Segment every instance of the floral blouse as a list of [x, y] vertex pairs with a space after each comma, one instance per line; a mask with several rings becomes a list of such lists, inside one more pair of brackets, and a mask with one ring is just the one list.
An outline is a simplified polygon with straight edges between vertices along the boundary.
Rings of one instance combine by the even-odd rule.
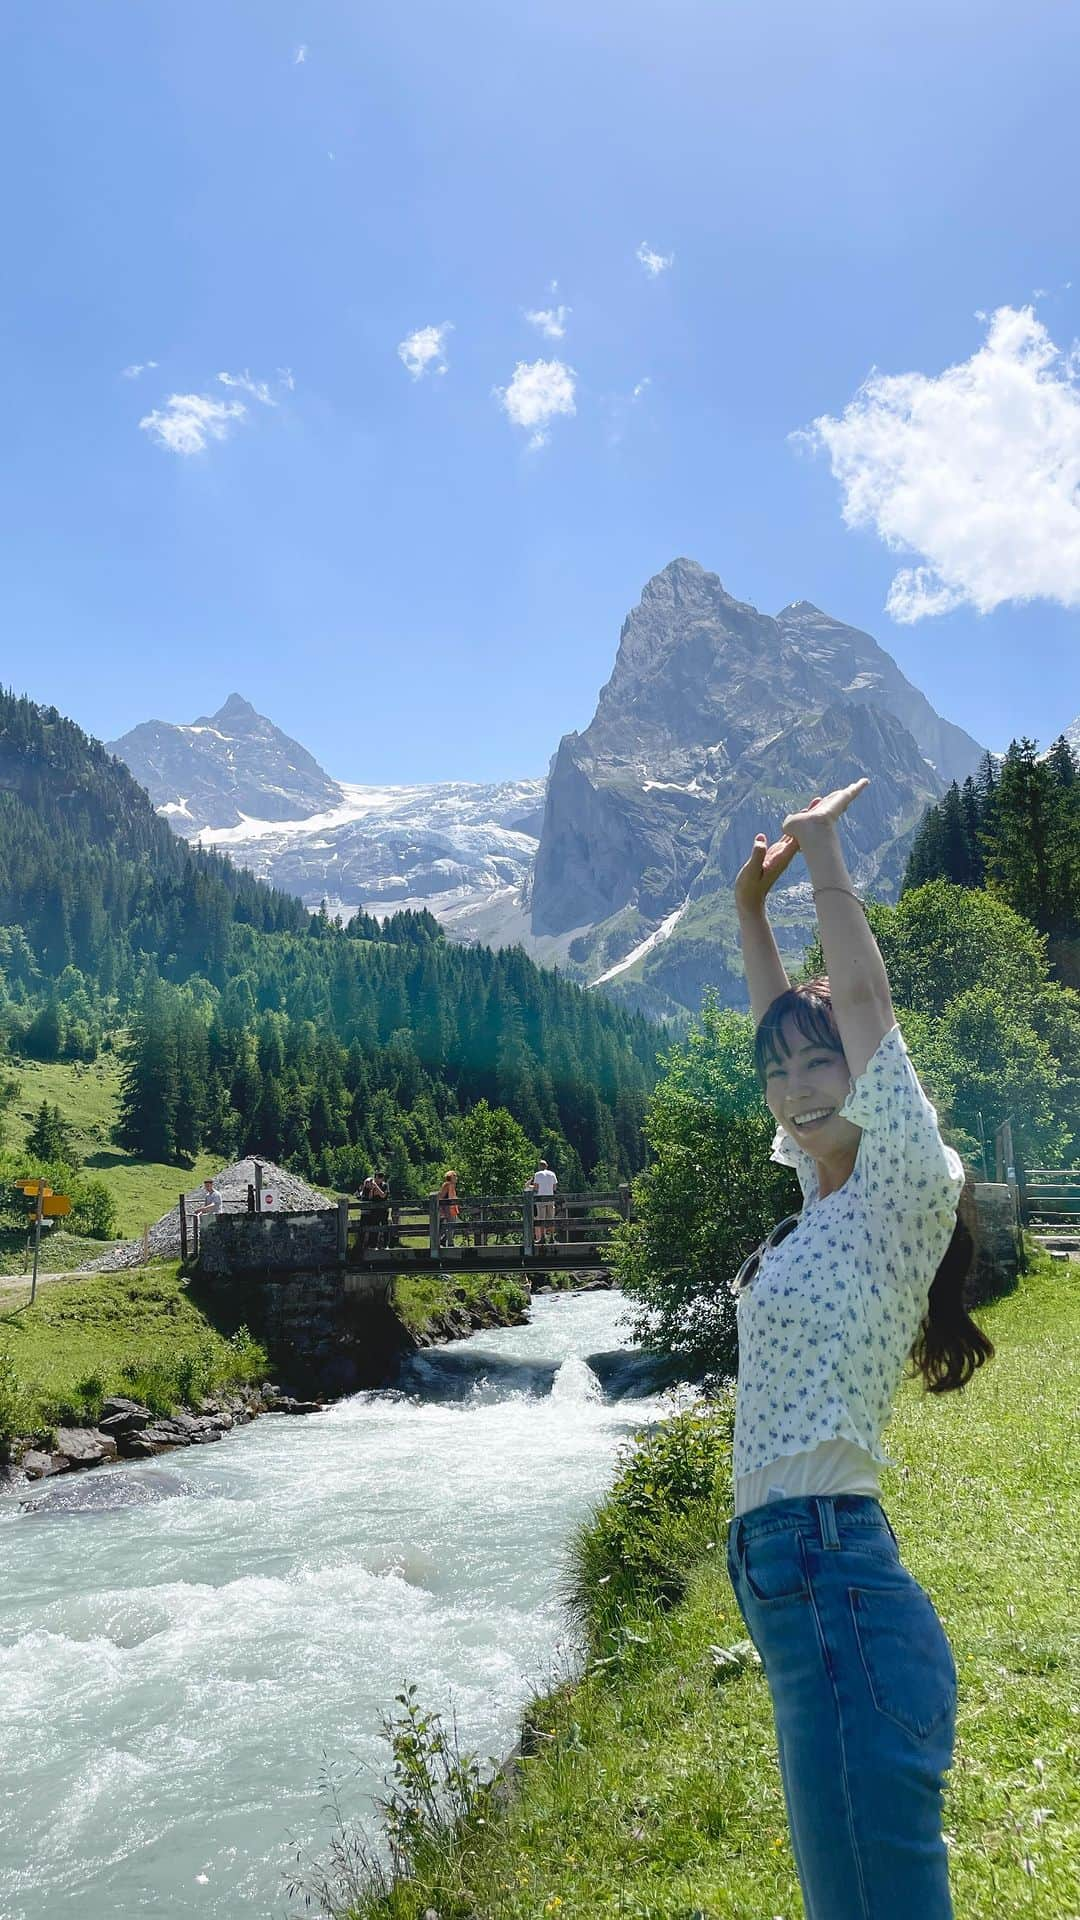
[[941, 1140], [936, 1111], [918, 1081], [898, 1024], [892, 1025], [839, 1111], [862, 1131], [853, 1172], [840, 1188], [820, 1199], [816, 1161], [778, 1126], [770, 1158], [796, 1169], [805, 1202], [798, 1226], [763, 1256], [753, 1282], [737, 1300], [739, 1359], [733, 1462], [735, 1477], [839, 1437], [866, 1449], [879, 1463], [894, 1465], [881, 1448], [881, 1434], [927, 1306], [929, 1290], [954, 1228], [964, 1171], [959, 1155]]

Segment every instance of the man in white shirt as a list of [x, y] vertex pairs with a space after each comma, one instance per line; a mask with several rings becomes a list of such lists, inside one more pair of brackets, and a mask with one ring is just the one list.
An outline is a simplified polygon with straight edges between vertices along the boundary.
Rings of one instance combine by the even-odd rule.
[[202, 1203], [194, 1210], [194, 1216], [201, 1223], [203, 1216], [208, 1214], [215, 1219], [222, 1211], [223, 1203], [222, 1195], [217, 1191], [213, 1178], [207, 1178], [204, 1182], [204, 1195]]
[[541, 1160], [528, 1188], [538, 1196], [534, 1209], [535, 1230], [534, 1235], [536, 1244], [554, 1244], [555, 1236], [554, 1218], [555, 1214], [554, 1194], [558, 1183], [557, 1177], [545, 1160]]

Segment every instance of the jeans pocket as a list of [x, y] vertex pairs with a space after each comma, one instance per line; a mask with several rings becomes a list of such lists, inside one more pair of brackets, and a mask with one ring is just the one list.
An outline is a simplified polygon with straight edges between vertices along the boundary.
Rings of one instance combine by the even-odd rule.
[[869, 1589], [849, 1588], [856, 1637], [875, 1707], [917, 1739], [925, 1740], [956, 1707], [957, 1675], [951, 1649], [930, 1597], [909, 1574], [901, 1586]]
[[800, 1531], [779, 1529], [770, 1533], [749, 1536], [744, 1543], [742, 1570], [745, 1583], [753, 1599], [761, 1606], [776, 1605], [808, 1597], [809, 1587]]

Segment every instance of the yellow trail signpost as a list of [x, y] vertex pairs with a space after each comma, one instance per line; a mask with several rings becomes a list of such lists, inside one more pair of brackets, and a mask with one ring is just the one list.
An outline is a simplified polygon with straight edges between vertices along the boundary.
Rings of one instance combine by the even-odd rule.
[[71, 1213], [71, 1201], [69, 1197], [55, 1194], [43, 1178], [27, 1178], [14, 1183], [17, 1189], [35, 1202], [28, 1217], [35, 1227], [34, 1252], [31, 1298], [30, 1304], [33, 1305], [36, 1297], [42, 1223], [45, 1218], [63, 1217]]

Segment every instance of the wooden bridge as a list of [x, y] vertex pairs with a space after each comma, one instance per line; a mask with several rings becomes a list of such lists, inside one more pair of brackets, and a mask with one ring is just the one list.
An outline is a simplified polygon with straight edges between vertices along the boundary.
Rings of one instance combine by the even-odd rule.
[[454, 1215], [434, 1196], [397, 1203], [341, 1198], [338, 1202], [338, 1246], [340, 1263], [356, 1273], [387, 1274], [415, 1271], [427, 1272], [524, 1270], [536, 1273], [604, 1266], [613, 1230], [633, 1217], [631, 1189], [625, 1185], [612, 1192], [564, 1194], [547, 1203], [531, 1192], [507, 1196], [457, 1196]]

